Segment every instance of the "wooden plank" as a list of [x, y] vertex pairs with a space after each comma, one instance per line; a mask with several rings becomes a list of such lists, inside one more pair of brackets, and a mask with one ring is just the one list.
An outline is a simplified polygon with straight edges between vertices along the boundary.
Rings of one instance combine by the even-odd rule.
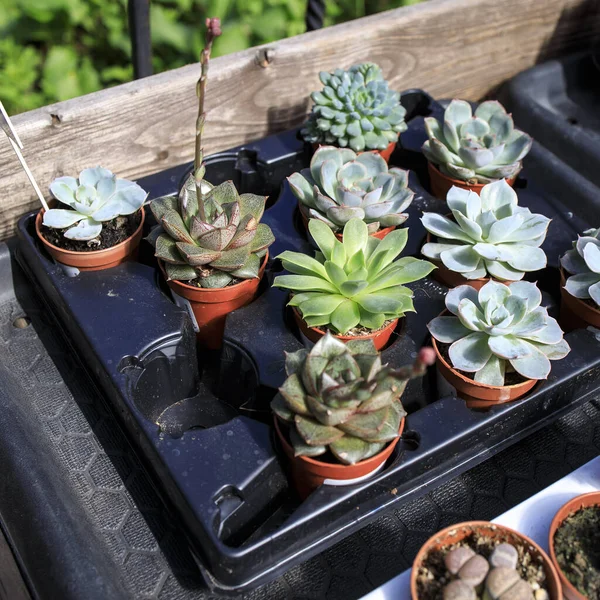
[[[432, 0], [418, 5], [394, 10], [268, 45], [268, 63], [265, 59], [265, 46], [214, 59], [211, 63], [207, 108], [209, 112], [205, 133], [205, 149], [210, 153], [298, 125], [309, 110], [309, 93], [319, 87], [317, 72], [369, 60], [379, 64], [395, 89], [422, 87], [434, 95], [478, 99], [521, 70], [550, 57], [589, 46], [600, 28], [600, 0]], [[18, 115], [13, 120], [25, 146], [24, 154], [43, 190], [55, 176], [74, 175], [87, 166], [102, 165], [127, 178], [136, 178], [192, 159], [196, 102], [194, 90], [199, 71], [196, 64]], [[12, 234], [17, 217], [36, 206], [34, 195], [6, 139], [0, 142], [0, 240]]]

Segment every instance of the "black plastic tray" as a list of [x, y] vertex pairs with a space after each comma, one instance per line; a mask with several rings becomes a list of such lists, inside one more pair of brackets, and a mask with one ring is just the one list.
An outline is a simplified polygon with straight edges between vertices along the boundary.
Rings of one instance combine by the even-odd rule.
[[[146, 242], [142, 246], [139, 260], [109, 270], [75, 275], [52, 261], [34, 235], [34, 213], [19, 221], [19, 261], [35, 283], [83, 363], [102, 389], [132, 439], [167, 504], [181, 518], [208, 584], [222, 590], [255, 587], [305, 560], [359, 528], [391, 505], [419, 496], [578, 406], [600, 388], [600, 345], [592, 332], [580, 329], [566, 336], [573, 350], [566, 359], [553, 363], [552, 374], [524, 399], [486, 412], [468, 410], [462, 400], [442, 395], [433, 370], [422, 380], [411, 382], [403, 398], [408, 414], [406, 431], [384, 470], [369, 480], [346, 488], [322, 486], [302, 503], [287, 484], [286, 465], [273, 440], [269, 401], [284, 378], [284, 353], [302, 346], [297, 333], [285, 310], [286, 292], [269, 287], [273, 276], [281, 267], [276, 260], [269, 265], [260, 296], [253, 304], [228, 316], [223, 355], [196, 354], [194, 334], [187, 314], [172, 302]], [[270, 224], [277, 239], [270, 251], [274, 258], [282, 249], [311, 250], [297, 217], [296, 201], [283, 177], [308, 164], [309, 152], [293, 130], [208, 158], [207, 176], [213, 183], [232, 178], [241, 189], [271, 196], [264, 220]], [[427, 184], [426, 164], [419, 150], [425, 138], [423, 115], [440, 115], [443, 107], [418, 89], [403, 93], [402, 100], [408, 111], [409, 127], [390, 162], [412, 170], [410, 184], [417, 194], [409, 210], [409, 243], [404, 254], [417, 254], [426, 234], [418, 220], [423, 210], [448, 211], [444, 203], [432, 198], [420, 182]], [[569, 211], [551, 189], [539, 188], [525, 170], [518, 182], [520, 203], [554, 218], [544, 248], [549, 258], [549, 267], [536, 275], [552, 311], [558, 298], [558, 257], [586, 224], [572, 213], [590, 208], [584, 196]], [[416, 313], [408, 315], [383, 357], [393, 364], [407, 363], [427, 340], [426, 323], [442, 310], [446, 289], [429, 278], [414, 285]], [[176, 190], [189, 164], [139, 181], [154, 196]], [[533, 164], [543, 172], [543, 151]]]

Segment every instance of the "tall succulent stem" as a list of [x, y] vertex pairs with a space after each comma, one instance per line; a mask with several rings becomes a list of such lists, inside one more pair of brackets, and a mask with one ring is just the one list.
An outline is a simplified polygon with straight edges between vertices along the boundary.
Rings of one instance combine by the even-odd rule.
[[201, 75], [196, 87], [196, 92], [198, 99], [198, 114], [196, 122], [195, 154], [194, 169], [194, 176], [196, 189], [199, 205], [199, 213], [202, 220], [206, 220], [204, 205], [202, 198], [201, 184], [205, 171], [203, 163], [202, 135], [206, 118], [206, 114], [204, 110], [204, 104], [208, 74], [209, 61], [214, 39], [221, 34], [220, 21], [218, 18], [206, 18], [206, 25], [207, 28], [205, 42], [205, 46], [201, 54], [200, 60], [201, 66]]

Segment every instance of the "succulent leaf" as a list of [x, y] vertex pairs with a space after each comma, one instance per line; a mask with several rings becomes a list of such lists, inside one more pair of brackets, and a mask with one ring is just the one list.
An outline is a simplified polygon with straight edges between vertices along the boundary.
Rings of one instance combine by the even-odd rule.
[[573, 248], [565, 253], [561, 258], [561, 264], [568, 276], [565, 287], [568, 293], [577, 298], [594, 300], [596, 307], [600, 307], [600, 228], [587, 230], [573, 244]]

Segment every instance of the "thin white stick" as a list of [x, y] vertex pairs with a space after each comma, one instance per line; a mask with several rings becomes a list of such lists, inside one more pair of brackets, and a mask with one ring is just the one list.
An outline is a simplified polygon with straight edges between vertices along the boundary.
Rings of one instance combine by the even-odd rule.
[[[1, 101], [0, 102], [0, 111], [8, 127], [10, 132], [15, 139], [20, 149], [23, 149], [23, 145], [16, 131], [13, 126], [11, 121]], [[10, 135], [7, 135], [10, 140]]]

